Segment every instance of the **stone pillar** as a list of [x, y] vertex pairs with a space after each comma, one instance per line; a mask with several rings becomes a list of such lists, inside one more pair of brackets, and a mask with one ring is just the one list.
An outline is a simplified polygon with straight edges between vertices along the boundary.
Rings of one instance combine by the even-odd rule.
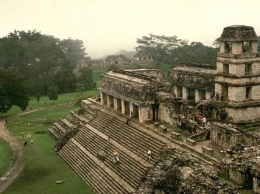
[[206, 91], [206, 99], [210, 99], [211, 97], [211, 91]]
[[237, 54], [241, 54], [243, 52], [242, 49], [242, 42], [233, 42], [232, 45], [232, 53]]
[[251, 45], [252, 47], [252, 51], [250, 52], [254, 53], [257, 53], [258, 51], [258, 46], [257, 41], [253, 41], [251, 44], [253, 45]]
[[150, 111], [150, 107], [143, 106], [139, 106], [139, 120], [140, 122], [144, 122], [149, 119], [151, 118], [149, 118], [150, 116], [149, 117]]
[[129, 115], [130, 117], [134, 115], [131, 115], [131, 112], [134, 113], [134, 105], [131, 101], [129, 104], [130, 111]]
[[125, 114], [125, 105], [124, 100], [121, 99], [121, 102], [122, 114]]
[[200, 93], [199, 89], [195, 89], [195, 102], [197, 102], [201, 101]]
[[186, 87], [182, 87], [183, 99], [188, 99], [188, 91]]
[[260, 193], [260, 178], [256, 177], [253, 177], [253, 189], [254, 193]]
[[110, 95], [107, 94], [107, 107], [111, 107]]
[[225, 42], [221, 42], [220, 45], [220, 53], [225, 53]]
[[104, 104], [104, 99], [103, 92], [100, 92], [101, 105], [102, 104]]
[[119, 110], [118, 103], [117, 104], [118, 101], [116, 97], [113, 97], [114, 110]]

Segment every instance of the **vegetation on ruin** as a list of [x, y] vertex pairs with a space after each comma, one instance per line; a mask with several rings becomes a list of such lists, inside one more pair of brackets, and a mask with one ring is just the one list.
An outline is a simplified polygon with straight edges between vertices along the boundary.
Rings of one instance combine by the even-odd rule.
[[[70, 103], [62, 106], [52, 107], [39, 111], [34, 112], [27, 115], [9, 120], [8, 124], [8, 128], [15, 136], [19, 136], [21, 131], [23, 131], [25, 137], [30, 133], [35, 144], [30, 144], [25, 148], [26, 165], [24, 170], [20, 176], [15, 181], [12, 186], [7, 189], [4, 193], [18, 193], [36, 193], [83, 193], [94, 193], [78, 175], [65, 163], [63, 159], [59, 157], [52, 147], [55, 143], [55, 141], [48, 133], [47, 129], [52, 127], [53, 122], [55, 122], [59, 119], [65, 116], [68, 116], [70, 111], [75, 109], [74, 103]], [[63, 101], [69, 100], [73, 96], [72, 94], [65, 97], [63, 96]], [[63, 180], [64, 184], [56, 184], [55, 180]]]
[[6, 142], [2, 139], [0, 139], [0, 154], [1, 158], [0, 167], [0, 177], [3, 174], [10, 164], [10, 163], [12, 160], [13, 153], [11, 148], [7, 142]]

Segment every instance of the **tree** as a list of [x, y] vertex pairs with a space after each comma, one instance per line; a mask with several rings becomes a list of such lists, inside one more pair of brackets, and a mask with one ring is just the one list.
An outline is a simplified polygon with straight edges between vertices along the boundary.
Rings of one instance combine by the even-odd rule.
[[88, 89], [92, 88], [96, 85], [95, 84], [93, 80], [92, 73], [92, 69], [91, 69], [87, 67], [84, 67], [80, 69], [79, 72], [78, 83], [83, 84], [87, 90]]
[[52, 100], [54, 104], [54, 100], [55, 102], [58, 98], [58, 87], [54, 85], [52, 85], [48, 87], [47, 91], [47, 95], [49, 98], [49, 100]]
[[137, 56], [141, 56], [143, 55], [147, 56], [152, 57], [155, 67], [163, 69], [162, 66], [166, 64], [171, 65], [172, 68], [182, 62], [193, 62], [207, 64], [215, 65], [216, 63], [217, 48], [209, 47], [205, 46], [199, 42], [192, 42], [189, 44], [187, 40], [178, 39], [176, 36], [169, 36], [171, 37], [149, 34], [149, 36], [144, 36], [140, 39], [137, 39], [138, 46], [136, 48], [137, 52]]
[[70, 92], [75, 90], [75, 84], [77, 81], [77, 79], [74, 73], [73, 72], [73, 66], [67, 61], [68, 62], [64, 64], [58, 69], [53, 78], [54, 85], [57, 85], [60, 93], [65, 93]]
[[13, 67], [19, 70], [28, 80], [30, 84], [29, 87], [30, 95], [34, 96], [38, 93], [46, 95], [48, 87], [53, 84], [58, 85], [60, 92], [70, 92], [75, 90], [76, 77], [73, 73], [74, 67], [78, 60], [87, 59], [82, 40], [77, 40], [69, 39], [61, 41], [59, 39], [49, 35], [44, 35], [35, 30], [26, 32], [24, 31], [16, 31], [9, 33], [7, 37], [0, 38], [0, 65], [6, 68]]
[[77, 92], [81, 92], [81, 96], [82, 94], [86, 89], [84, 85], [79, 83], [75, 85], [77, 86], [76, 87], [75, 91]]
[[19, 107], [24, 111], [27, 107], [29, 102], [29, 95], [27, 81], [25, 77], [21, 75], [18, 71], [13, 68], [8, 68], [8, 69], [1, 67], [0, 68], [0, 112], [3, 113], [7, 112], [13, 105], [15, 105]]
[[62, 49], [62, 50], [66, 56], [66, 59], [70, 61], [70, 62], [73, 66], [77, 66], [76, 65], [79, 60], [86, 60], [87, 58], [87, 53], [85, 52], [85, 48], [82, 40], [77, 40], [79, 39], [74, 40], [70, 38], [61, 40], [59, 44]]

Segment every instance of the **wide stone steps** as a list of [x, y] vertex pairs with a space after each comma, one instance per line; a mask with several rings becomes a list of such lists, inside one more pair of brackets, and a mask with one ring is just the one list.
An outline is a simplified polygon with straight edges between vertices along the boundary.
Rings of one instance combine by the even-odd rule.
[[58, 153], [81, 177], [88, 185], [92, 187], [93, 191], [98, 194], [127, 194], [132, 192], [133, 190], [129, 189], [128, 191], [126, 186], [125, 187], [117, 182], [114, 177], [113, 177], [101, 167], [93, 160], [93, 156], [90, 156], [85, 152], [78, 147], [73, 141], [69, 141]]
[[66, 129], [62, 126], [61, 126], [59, 122], [55, 122], [54, 124], [53, 122], [53, 129], [60, 134], [63, 133], [67, 132], [66, 131]]
[[164, 147], [165, 145], [166, 144], [156, 139], [149, 135], [145, 134], [137, 129], [133, 127], [129, 126], [122, 122], [108, 115], [103, 115], [106, 113], [100, 113], [96, 118], [89, 123], [91, 125], [102, 132], [106, 134], [111, 133], [112, 138], [119, 143], [135, 153], [140, 157], [144, 159], [147, 159], [147, 151], [150, 150], [152, 151], [154, 157], [158, 157], [163, 146]]
[[[126, 181], [132, 186], [137, 189], [140, 183], [140, 179], [147, 169], [147, 167], [146, 167], [135, 160], [121, 150], [120, 150], [109, 142], [110, 141], [106, 140], [90, 130], [91, 129], [84, 128], [73, 138], [76, 140], [87, 150], [94, 155], [95, 155], [100, 151], [104, 151], [107, 155], [107, 157], [103, 162], [111, 169]], [[112, 157], [113, 151], [118, 151], [120, 154], [120, 164], [115, 166], [116, 165], [112, 163]]]
[[99, 115], [100, 116], [95, 119], [99, 119], [99, 117], [103, 117], [100, 119], [103, 120], [107, 119], [109, 125], [111, 125], [114, 127], [119, 127], [119, 129], [125, 129], [124, 132], [125, 132], [132, 137], [133, 136], [135, 137], [136, 141], [140, 141], [140, 143], [145, 143], [146, 146], [148, 142], [151, 147], [151, 149], [160, 147], [160, 148], [166, 144], [162, 142], [153, 137], [142, 132], [134, 127], [130, 126], [132, 125], [127, 125], [123, 122], [117, 119], [116, 119], [108, 114], [103, 112], [99, 112]]

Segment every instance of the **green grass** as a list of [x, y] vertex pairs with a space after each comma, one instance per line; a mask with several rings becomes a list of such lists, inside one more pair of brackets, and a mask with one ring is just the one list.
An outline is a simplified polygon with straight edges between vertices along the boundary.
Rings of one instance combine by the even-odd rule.
[[[61, 94], [59, 95], [58, 100], [53, 102], [49, 100], [47, 96], [42, 96], [40, 99], [39, 104], [36, 99], [37, 98], [31, 97], [29, 104], [26, 110], [24, 111], [27, 111], [39, 108], [50, 106], [62, 103], [73, 102], [71, 101], [89, 97], [98, 95], [98, 91], [96, 90], [89, 90], [91, 91], [86, 91], [81, 94], [80, 92]], [[0, 113], [0, 119], [6, 117], [14, 115], [23, 112], [19, 107], [15, 106], [14, 106], [6, 113]]]
[[2, 139], [0, 139], [0, 157], [1, 155], [0, 164], [0, 176], [3, 175], [3, 174], [6, 170], [12, 160], [12, 157], [13, 153], [12, 149], [7, 142], [6, 142]]
[[[20, 136], [20, 131], [24, 131], [24, 138], [26, 138], [28, 134], [31, 134], [31, 138], [34, 140], [34, 144], [30, 144], [24, 148], [25, 152], [26, 164], [24, 171], [22, 173], [15, 181], [4, 193], [6, 194], [37, 193], [41, 194], [43, 193], [50, 194], [54, 193], [71, 194], [77, 193], [78, 194], [94, 194], [86, 184], [57, 154], [52, 147], [56, 141], [48, 134], [47, 129], [51, 127], [52, 123], [63, 117], [68, 116], [70, 111], [76, 108], [73, 104], [69, 104], [63, 106], [51, 108], [39, 111], [20, 117], [15, 118], [8, 122], [8, 128], [15, 136]], [[55, 180], [64, 180], [64, 184], [56, 184]]]
[[93, 80], [96, 82], [97, 86], [98, 89], [100, 87], [102, 82], [102, 78], [101, 75], [105, 73], [107, 70], [107, 68], [101, 68], [97, 69], [93, 69], [92, 76], [93, 76]]

